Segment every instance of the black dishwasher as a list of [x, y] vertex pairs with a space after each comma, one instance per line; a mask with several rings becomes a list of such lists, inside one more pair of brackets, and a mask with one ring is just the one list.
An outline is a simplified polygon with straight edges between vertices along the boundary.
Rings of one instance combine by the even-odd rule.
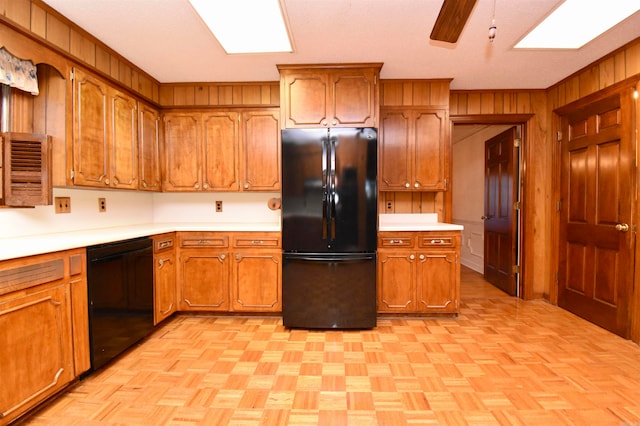
[[153, 330], [153, 264], [152, 241], [149, 237], [133, 239], [87, 247], [87, 271], [89, 306], [89, 323], [91, 370], [96, 370], [145, 337]]

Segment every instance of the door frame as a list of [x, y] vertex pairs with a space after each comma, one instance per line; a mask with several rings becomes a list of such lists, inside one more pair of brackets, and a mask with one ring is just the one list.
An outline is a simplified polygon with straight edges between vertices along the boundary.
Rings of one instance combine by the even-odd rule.
[[[533, 234], [534, 230], [532, 224], [528, 224], [527, 217], [532, 215], [534, 207], [533, 195], [530, 188], [527, 184], [527, 178], [526, 173], [532, 151], [529, 145], [529, 121], [535, 114], [478, 114], [476, 115], [450, 115], [450, 121], [451, 125], [450, 134], [452, 134], [453, 126], [457, 124], [511, 125], [521, 126], [520, 165], [519, 163], [520, 186], [519, 191], [521, 195], [520, 223], [517, 249], [519, 253], [519, 259], [520, 267], [517, 292], [519, 298], [527, 300], [535, 298], [534, 288], [527, 278], [527, 254], [533, 252], [532, 239], [526, 237]], [[445, 207], [447, 211], [452, 211], [452, 191], [445, 191]]]

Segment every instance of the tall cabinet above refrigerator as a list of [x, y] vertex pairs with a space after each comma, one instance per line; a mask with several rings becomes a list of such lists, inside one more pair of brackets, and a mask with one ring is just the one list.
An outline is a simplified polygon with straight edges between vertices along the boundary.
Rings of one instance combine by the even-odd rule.
[[284, 325], [293, 328], [370, 328], [376, 326], [376, 275], [377, 207], [377, 133], [375, 128], [333, 128], [329, 129], [291, 129], [282, 131], [282, 234], [284, 250], [282, 284]]

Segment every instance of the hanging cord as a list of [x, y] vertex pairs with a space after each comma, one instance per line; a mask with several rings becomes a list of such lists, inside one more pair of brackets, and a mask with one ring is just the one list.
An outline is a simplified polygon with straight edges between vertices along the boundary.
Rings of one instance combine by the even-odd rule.
[[491, 24], [489, 28], [489, 33], [488, 35], [490, 43], [493, 43], [494, 40], [496, 35], [497, 28], [495, 24], [495, 16], [496, 4], [496, 0], [494, 0], [493, 7], [493, 11]]

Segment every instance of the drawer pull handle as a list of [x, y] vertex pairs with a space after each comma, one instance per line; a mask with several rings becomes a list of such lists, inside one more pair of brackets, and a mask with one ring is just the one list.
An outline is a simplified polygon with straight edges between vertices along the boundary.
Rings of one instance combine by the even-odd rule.
[[159, 248], [162, 249], [169, 247], [172, 247], [173, 245], [172, 241], [163, 241], [159, 243]]
[[251, 243], [253, 245], [260, 245], [264, 244], [264, 241], [260, 240], [252, 240]]
[[441, 239], [433, 239], [429, 242], [432, 244], [444, 244], [446, 243], [445, 240]]
[[164, 264], [168, 262], [170, 263], [171, 261], [171, 259], [167, 258], [165, 259], [160, 259], [158, 262], [160, 267], [163, 267]]

